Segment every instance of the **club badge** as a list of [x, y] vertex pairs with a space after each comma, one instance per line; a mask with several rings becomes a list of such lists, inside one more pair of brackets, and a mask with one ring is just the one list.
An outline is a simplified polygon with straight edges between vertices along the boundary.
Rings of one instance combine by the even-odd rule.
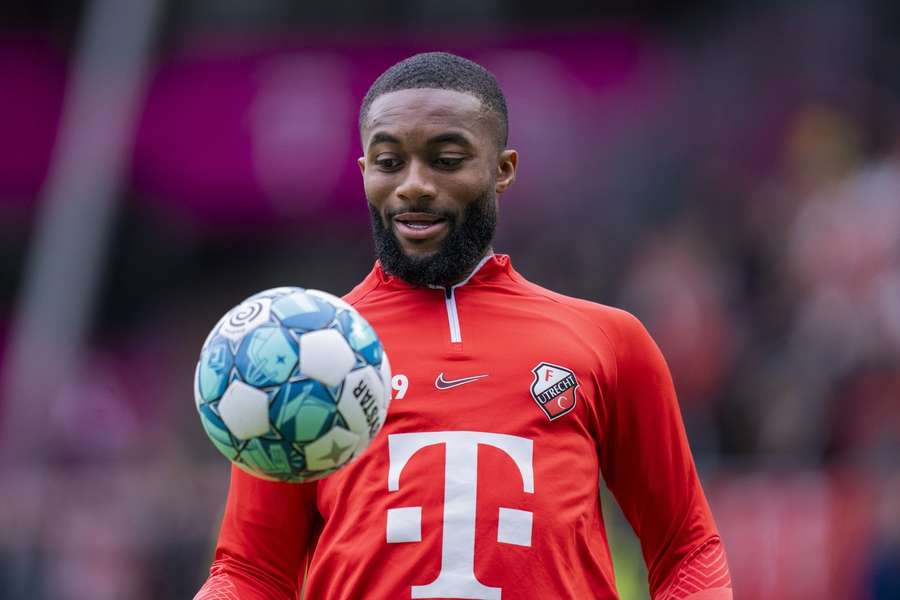
[[573, 372], [564, 367], [546, 362], [542, 362], [532, 369], [534, 380], [530, 389], [532, 397], [551, 421], [572, 411], [576, 404], [577, 389], [579, 384]]

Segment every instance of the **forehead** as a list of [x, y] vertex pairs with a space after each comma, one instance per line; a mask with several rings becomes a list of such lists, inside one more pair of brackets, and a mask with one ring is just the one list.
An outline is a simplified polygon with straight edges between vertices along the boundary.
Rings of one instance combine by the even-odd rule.
[[386, 93], [376, 98], [371, 104], [363, 125], [362, 135], [365, 145], [372, 134], [381, 131], [404, 137], [433, 134], [440, 130], [463, 130], [475, 138], [487, 141], [492, 133], [492, 125], [489, 113], [478, 98], [470, 94], [453, 90], [424, 88], [402, 90]]

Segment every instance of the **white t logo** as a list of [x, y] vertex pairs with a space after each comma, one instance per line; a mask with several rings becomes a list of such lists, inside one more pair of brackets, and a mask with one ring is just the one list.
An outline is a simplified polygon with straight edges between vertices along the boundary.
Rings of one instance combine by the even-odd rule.
[[[445, 482], [441, 569], [437, 578], [429, 584], [422, 586], [412, 586], [412, 598], [441, 598], [446, 597], [481, 600], [500, 600], [501, 588], [487, 587], [475, 578], [474, 567], [477, 474], [477, 452], [479, 444], [490, 445], [503, 451], [513, 460], [521, 475], [525, 492], [534, 494], [533, 461], [533, 442], [528, 439], [511, 435], [466, 431], [435, 432], [392, 434], [388, 436], [389, 460], [388, 490], [399, 491], [400, 476], [409, 459], [420, 449], [437, 444], [446, 444]], [[387, 516], [387, 543], [421, 542], [421, 506], [389, 509]], [[500, 507], [498, 519], [498, 542], [531, 547], [532, 512]]]

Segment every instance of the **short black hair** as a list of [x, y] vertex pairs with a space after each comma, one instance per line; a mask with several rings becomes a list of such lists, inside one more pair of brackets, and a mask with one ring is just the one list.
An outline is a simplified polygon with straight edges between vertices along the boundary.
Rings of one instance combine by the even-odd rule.
[[470, 94], [478, 98], [487, 109], [495, 113], [499, 120], [500, 128], [498, 141], [501, 148], [506, 147], [508, 135], [508, 113], [505, 97], [494, 75], [477, 63], [453, 54], [442, 52], [428, 52], [414, 55], [394, 65], [381, 74], [370, 87], [361, 104], [358, 124], [361, 132], [364, 125], [372, 102], [381, 95], [399, 90], [428, 88], [452, 90]]

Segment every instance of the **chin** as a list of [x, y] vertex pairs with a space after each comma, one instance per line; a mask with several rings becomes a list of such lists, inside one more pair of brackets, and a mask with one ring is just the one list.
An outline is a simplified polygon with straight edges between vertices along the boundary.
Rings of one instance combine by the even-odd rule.
[[444, 244], [445, 239], [443, 236], [439, 239], [433, 239], [423, 243], [415, 243], [404, 239], [394, 233], [393, 237], [400, 250], [409, 258], [421, 258], [434, 256], [440, 252]]
[[428, 259], [437, 255], [440, 249], [440, 246], [432, 248], [403, 248], [403, 254], [408, 258], [414, 260]]

